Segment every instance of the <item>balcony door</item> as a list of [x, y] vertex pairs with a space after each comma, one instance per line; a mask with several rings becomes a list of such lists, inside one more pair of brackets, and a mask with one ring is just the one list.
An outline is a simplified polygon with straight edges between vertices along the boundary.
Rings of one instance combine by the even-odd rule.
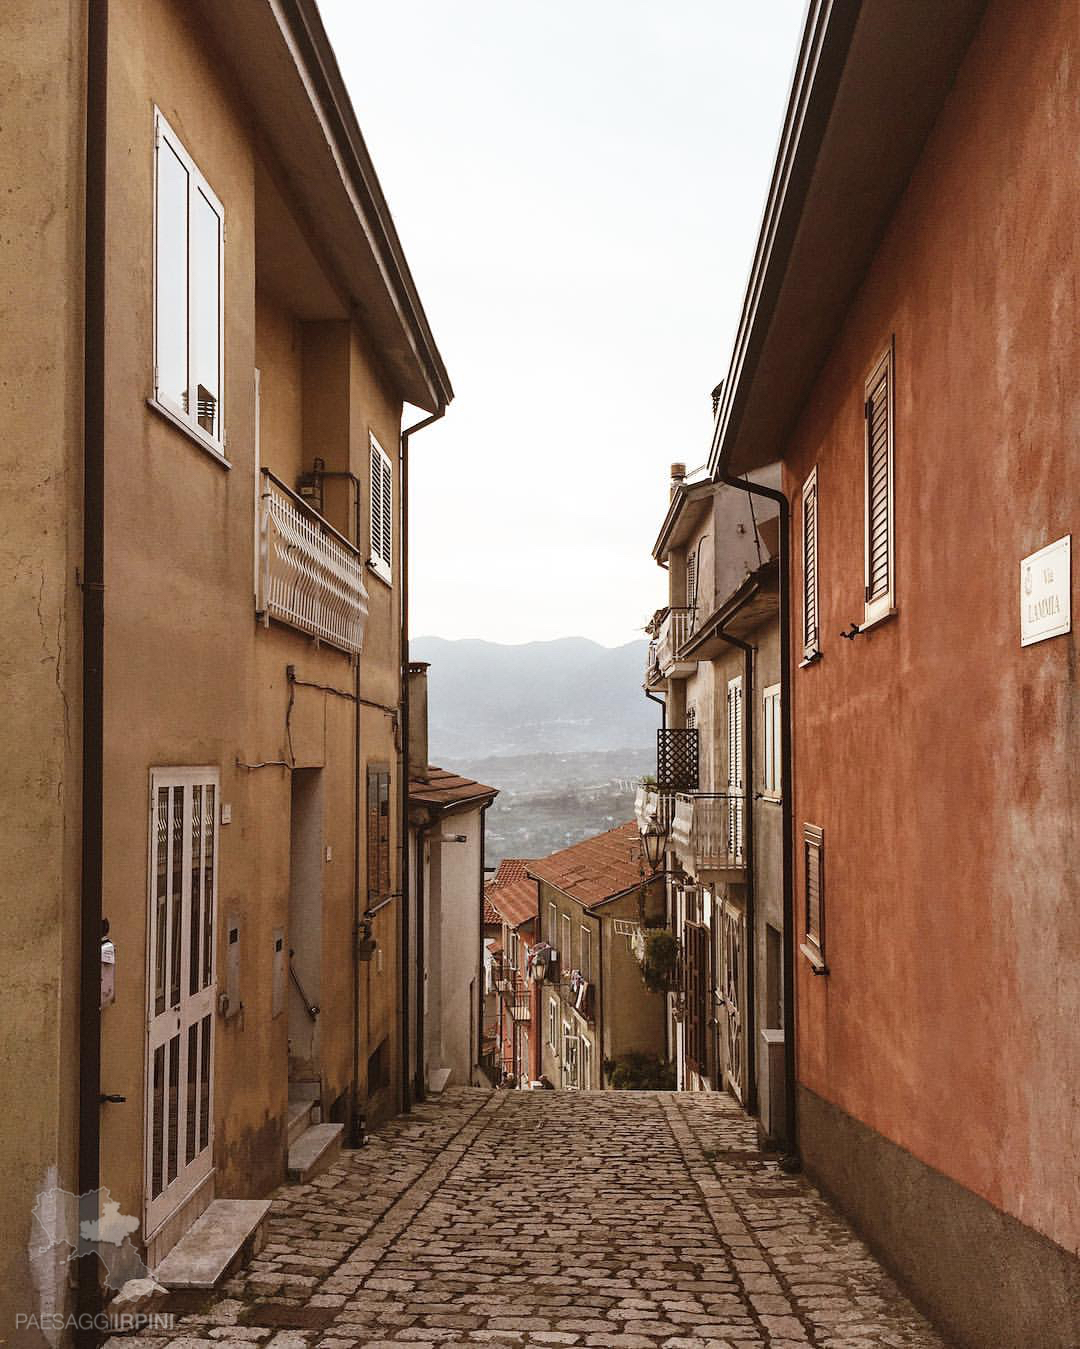
[[148, 1018], [146, 1086], [144, 1239], [148, 1239], [184, 1202], [213, 1168], [213, 1075], [216, 988], [214, 943], [217, 899], [217, 820], [219, 776], [216, 768], [153, 770], [149, 818]]
[[735, 862], [741, 864], [744, 858], [745, 778], [743, 678], [739, 676], [728, 681], [727, 692], [727, 774], [728, 852]]

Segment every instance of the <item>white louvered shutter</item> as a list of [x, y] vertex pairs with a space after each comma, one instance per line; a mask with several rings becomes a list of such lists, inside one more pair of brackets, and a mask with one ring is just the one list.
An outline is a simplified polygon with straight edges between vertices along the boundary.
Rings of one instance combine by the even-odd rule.
[[370, 443], [371, 556], [376, 572], [389, 581], [392, 574], [393, 544], [393, 478], [390, 460], [375, 438], [371, 435]]
[[816, 467], [805, 483], [802, 496], [803, 534], [803, 651], [804, 659], [813, 658], [819, 651], [818, 548], [818, 497], [817, 472]]
[[736, 859], [742, 859], [744, 846], [743, 831], [744, 808], [743, 799], [745, 776], [743, 724], [743, 689], [741, 676], [729, 681], [727, 692], [728, 826], [728, 851]]
[[865, 405], [866, 483], [865, 592], [866, 620], [870, 621], [891, 610], [894, 601], [893, 422], [892, 358], [890, 350], [879, 362], [867, 384]]

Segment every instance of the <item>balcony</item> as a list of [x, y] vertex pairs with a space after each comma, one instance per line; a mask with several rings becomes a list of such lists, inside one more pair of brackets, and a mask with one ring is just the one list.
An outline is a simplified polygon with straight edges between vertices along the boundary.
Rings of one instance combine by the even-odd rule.
[[263, 468], [259, 508], [259, 553], [257, 613], [267, 623], [272, 619], [299, 629], [312, 637], [355, 655], [361, 651], [369, 603], [359, 551], [268, 470]]
[[635, 802], [635, 814], [639, 827], [643, 832], [650, 822], [655, 822], [665, 834], [669, 834], [671, 829], [675, 803], [675, 794], [669, 790], [642, 785], [638, 787]]
[[697, 660], [680, 661], [679, 653], [692, 633], [695, 619], [695, 609], [687, 607], [673, 607], [668, 609], [661, 621], [656, 640], [657, 652], [657, 666], [661, 678], [686, 677], [696, 672]]
[[745, 796], [741, 793], [725, 793], [683, 792], [676, 795], [671, 834], [671, 845], [681, 866], [690, 874], [698, 877], [707, 876], [719, 880], [739, 881], [745, 879], [746, 868], [745, 845]]

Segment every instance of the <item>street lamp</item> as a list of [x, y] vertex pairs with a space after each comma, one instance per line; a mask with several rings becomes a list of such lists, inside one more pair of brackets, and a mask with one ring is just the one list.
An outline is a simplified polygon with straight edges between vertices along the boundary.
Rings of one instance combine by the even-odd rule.
[[655, 819], [650, 819], [644, 830], [641, 831], [642, 849], [651, 873], [656, 873], [662, 864], [667, 838], [666, 831], [659, 825]]

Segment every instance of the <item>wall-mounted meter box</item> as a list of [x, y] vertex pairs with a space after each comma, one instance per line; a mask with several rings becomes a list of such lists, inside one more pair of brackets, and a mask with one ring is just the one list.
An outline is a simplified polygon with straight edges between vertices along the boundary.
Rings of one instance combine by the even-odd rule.
[[114, 943], [106, 939], [101, 941], [100, 986], [100, 1008], [115, 1004], [115, 981], [116, 949]]

